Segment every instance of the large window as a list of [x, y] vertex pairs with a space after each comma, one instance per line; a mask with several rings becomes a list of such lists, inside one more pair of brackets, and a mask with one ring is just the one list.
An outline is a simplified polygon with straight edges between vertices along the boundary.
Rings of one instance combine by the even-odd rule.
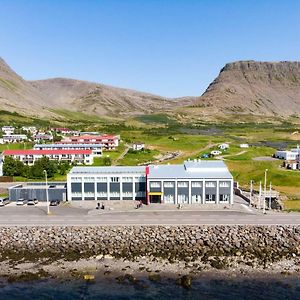
[[174, 182], [170, 181], [166, 181], [165, 183], [164, 181], [164, 187], [167, 188], [174, 188], [175, 184], [174, 186]]
[[141, 198], [142, 197], [146, 197], [146, 192], [144, 191], [140, 191], [136, 192], [136, 197]]
[[126, 198], [130, 197], [133, 197], [133, 192], [127, 191], [128, 192], [123, 192], [123, 197], [128, 197]]
[[110, 197], [115, 197], [119, 198], [120, 197], [120, 193], [118, 192], [110, 192]]
[[84, 181], [94, 181], [95, 178], [93, 177], [84, 177]]
[[100, 197], [107, 197], [107, 192], [99, 192], [96, 194]]
[[216, 183], [211, 181], [209, 181], [205, 183], [205, 187], [213, 188], [216, 187]]
[[208, 202], [214, 202], [215, 204], [216, 199], [216, 195], [214, 194], [206, 194], [205, 198], [206, 202], [210, 203]]
[[140, 177], [135, 177], [135, 182], [146, 182], [146, 177], [144, 176], [138, 176]]
[[127, 182], [128, 183], [133, 182], [133, 177], [123, 177], [122, 180], [122, 182]]
[[201, 195], [192, 195], [192, 203], [201, 203], [202, 197]]
[[161, 186], [161, 182], [156, 181], [152, 181], [151, 183], [150, 181], [150, 187], [153, 188], [160, 188]]
[[193, 181], [191, 184], [192, 187], [202, 187], [202, 182], [198, 181]]
[[183, 194], [178, 194], [177, 199], [178, 199], [178, 203], [188, 203], [188, 199], [187, 195]]
[[174, 195], [164, 195], [164, 202], [167, 203], [174, 203]]
[[97, 182], [107, 182], [107, 177], [98, 177], [96, 178]]
[[179, 181], [177, 185], [178, 187], [183, 188], [187, 188], [188, 186], [188, 182], [184, 181]]
[[221, 201], [219, 202], [229, 202], [230, 198], [230, 195], [228, 194], [220, 194], [219, 200]]
[[110, 180], [112, 182], [119, 182], [119, 177], [111, 177]]
[[222, 187], [226, 187], [226, 188], [230, 187], [230, 182], [228, 181], [220, 181], [219, 186]]

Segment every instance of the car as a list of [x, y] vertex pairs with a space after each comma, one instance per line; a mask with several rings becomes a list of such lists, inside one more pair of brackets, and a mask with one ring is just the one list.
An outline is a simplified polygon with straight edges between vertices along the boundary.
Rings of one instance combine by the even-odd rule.
[[27, 204], [28, 200], [24, 199], [25, 198], [21, 198], [16, 201], [16, 205], [21, 206], [22, 204], [22, 206], [26, 204]]
[[60, 204], [60, 200], [51, 200], [50, 202], [50, 206], [58, 206]]
[[3, 206], [4, 206], [10, 203], [9, 198], [0, 198], [0, 207]]
[[27, 202], [27, 205], [35, 205], [39, 202], [38, 201], [35, 197], [32, 201], [32, 199]]

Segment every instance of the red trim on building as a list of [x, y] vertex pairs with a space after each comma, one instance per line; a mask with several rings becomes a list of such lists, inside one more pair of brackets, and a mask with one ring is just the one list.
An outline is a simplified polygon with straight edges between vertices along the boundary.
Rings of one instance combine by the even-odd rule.
[[73, 155], [80, 154], [90, 155], [92, 154], [92, 150], [83, 150], [77, 149], [79, 150], [75, 150], [69, 149], [71, 150], [65, 149], [61, 150], [5, 150], [3, 151], [3, 155], [66, 155], [70, 154], [69, 155], [75, 154]]
[[146, 166], [146, 171], [145, 169], [146, 175], [146, 204], [149, 205], [150, 203], [149, 193], [148, 188], [148, 177], [150, 170], [149, 171], [149, 166]]

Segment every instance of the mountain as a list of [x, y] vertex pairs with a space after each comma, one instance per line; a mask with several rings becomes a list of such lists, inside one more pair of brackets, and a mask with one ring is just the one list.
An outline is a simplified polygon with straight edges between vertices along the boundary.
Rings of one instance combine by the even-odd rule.
[[26, 81], [18, 75], [6, 64], [4, 60], [0, 58], [0, 109], [27, 115], [25, 114], [45, 116], [47, 113], [43, 107], [43, 103], [39, 100], [43, 98], [43, 96], [37, 89], [33, 87], [31, 83]]
[[127, 89], [113, 87], [106, 85], [79, 80], [60, 78], [32, 81], [26, 81], [11, 69], [4, 60], [0, 58], [0, 110], [4, 110], [37, 117], [45, 117], [50, 118], [59, 116], [52, 110], [64, 110], [75, 111], [104, 116], [120, 117], [169, 111], [173, 109], [190, 103], [192, 98], [186, 97], [187, 98], [170, 99], [150, 94]]
[[3, 59], [0, 59], [0, 110], [4, 110], [37, 117], [54, 118], [60, 117], [59, 110], [73, 111], [102, 116], [119, 117], [123, 118], [136, 115], [167, 112], [178, 113], [181, 118], [189, 120], [193, 117], [206, 116], [213, 119], [217, 116], [247, 115], [264, 116], [277, 116], [284, 117], [292, 115], [300, 115], [300, 62], [270, 62], [240, 61], [226, 64], [217, 77], [200, 97], [188, 97], [171, 99], [127, 89], [113, 87], [103, 84], [64, 78], [60, 78], [32, 81], [26, 81], [12, 70]]
[[121, 116], [136, 115], [148, 113], [156, 113], [162, 111], [168, 111], [177, 106], [181, 106], [189, 102], [189, 98], [173, 99], [169, 99], [147, 93], [144, 93], [132, 90], [113, 87], [106, 85], [78, 80], [62, 78], [54, 78], [45, 80], [31, 81], [32, 86], [40, 92], [46, 100], [49, 106], [71, 110], [84, 112], [88, 114], [106, 115], [113, 116]]
[[286, 61], [278, 62], [237, 61], [239, 62], [228, 63], [220, 72], [218, 76], [209, 86], [202, 96], [198, 98], [193, 107], [197, 107], [206, 114], [241, 114], [289, 116], [289, 115], [300, 114], [300, 62], [288, 62]]

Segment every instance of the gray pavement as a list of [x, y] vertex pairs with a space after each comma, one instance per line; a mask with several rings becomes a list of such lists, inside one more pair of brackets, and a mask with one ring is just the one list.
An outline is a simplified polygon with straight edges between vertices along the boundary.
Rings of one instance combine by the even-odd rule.
[[[155, 211], [142, 209], [122, 212], [120, 211], [100, 211], [77, 208], [67, 206], [55, 207], [51, 207], [51, 215], [46, 215], [46, 206], [41, 205], [36, 207], [20, 207], [12, 206], [0, 208], [0, 226], [85, 226], [108, 225], [201, 225], [205, 224], [210, 225], [235, 225], [239, 224], [258, 225], [281, 225], [285, 224], [294, 225], [300, 225], [300, 214], [294, 213], [284, 213], [268, 212], [265, 216], [260, 212], [256, 213], [244, 211], [224, 210], [203, 211], [197, 210], [159, 210]], [[90, 214], [92, 211], [97, 213]]]

